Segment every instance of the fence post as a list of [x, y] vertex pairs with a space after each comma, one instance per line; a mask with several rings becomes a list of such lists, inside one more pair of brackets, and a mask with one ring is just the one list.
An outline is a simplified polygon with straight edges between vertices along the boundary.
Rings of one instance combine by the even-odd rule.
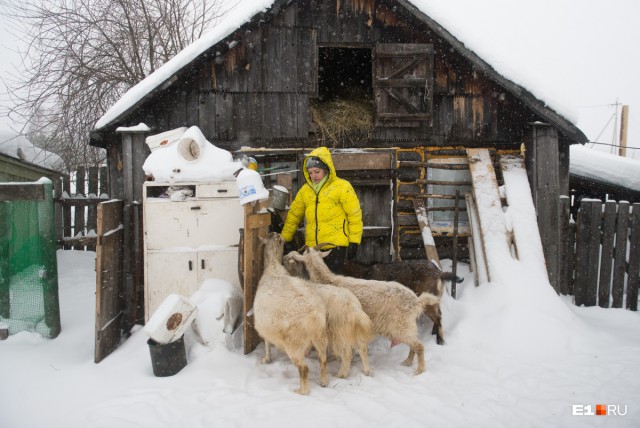
[[570, 267], [574, 249], [570, 245], [569, 235], [570, 233], [570, 197], [563, 195], [560, 198], [560, 217], [559, 230], [561, 235], [560, 238], [560, 248], [559, 255], [560, 259], [559, 268], [559, 275], [556, 292], [566, 295], [568, 294], [569, 286], [569, 275], [572, 274]]
[[617, 203], [614, 201], [606, 201], [604, 208], [604, 222], [602, 240], [600, 271], [598, 290], [598, 305], [604, 308], [608, 308], [610, 303], [611, 277], [612, 270], [613, 250], [615, 234], [615, 224]]
[[624, 293], [624, 282], [626, 267], [626, 254], [628, 238], [629, 216], [629, 212], [630, 204], [625, 201], [618, 202], [618, 209], [616, 233], [616, 242], [614, 254], [614, 267], [612, 291], [613, 298], [612, 303], [612, 308], [622, 308]]
[[627, 293], [626, 308], [637, 312], [638, 296], [638, 289], [640, 281], [640, 203], [634, 203], [633, 208], [631, 226], [631, 239], [629, 251], [629, 265], [628, 272]]
[[576, 305], [594, 306], [596, 302], [600, 243], [600, 230], [601, 210], [602, 202], [598, 200], [583, 200], [578, 212], [577, 225], [577, 234], [576, 269], [575, 300]]

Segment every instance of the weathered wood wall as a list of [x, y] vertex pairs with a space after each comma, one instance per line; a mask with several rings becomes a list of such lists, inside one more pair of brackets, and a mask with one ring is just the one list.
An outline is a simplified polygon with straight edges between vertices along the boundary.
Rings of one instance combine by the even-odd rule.
[[[181, 126], [197, 125], [209, 139], [225, 149], [235, 150], [250, 143], [265, 143], [270, 147], [307, 147], [311, 144], [318, 144], [310, 114], [310, 105], [318, 94], [318, 49], [333, 47], [363, 48], [371, 50], [372, 62], [376, 43], [432, 45], [429, 75], [430, 86], [428, 95], [432, 110], [429, 119], [404, 126], [377, 124], [371, 138], [355, 145], [363, 147], [413, 146], [417, 140], [432, 145], [452, 144], [481, 145], [487, 143], [513, 145], [520, 141], [529, 123], [539, 119], [524, 107], [522, 103], [492, 82], [466, 60], [455, 53], [420, 21], [401, 7], [390, 8], [385, 1], [325, 1], [307, 0], [293, 3], [276, 13], [273, 20], [249, 31], [239, 30], [193, 64], [170, 89], [161, 93], [156, 100], [139, 109], [128, 121], [133, 125], [142, 121], [158, 132]], [[353, 67], [345, 63], [344, 68]]]

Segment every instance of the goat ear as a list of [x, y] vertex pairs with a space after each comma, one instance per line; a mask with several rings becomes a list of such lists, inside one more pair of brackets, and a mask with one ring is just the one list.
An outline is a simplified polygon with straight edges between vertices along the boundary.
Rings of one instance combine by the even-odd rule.
[[331, 252], [333, 250], [329, 250], [327, 251], [320, 251], [321, 257], [324, 258], [328, 256]]
[[298, 261], [304, 262], [305, 258], [304, 256], [296, 251], [293, 251], [287, 254], [288, 257], [289, 255], [294, 259]]

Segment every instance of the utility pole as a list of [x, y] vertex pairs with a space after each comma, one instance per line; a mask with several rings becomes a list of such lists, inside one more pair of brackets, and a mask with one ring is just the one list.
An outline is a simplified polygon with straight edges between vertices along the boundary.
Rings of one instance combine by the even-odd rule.
[[620, 126], [620, 131], [619, 152], [619, 156], [626, 157], [627, 139], [628, 122], [628, 118], [629, 106], [627, 105], [623, 105], [622, 108]]

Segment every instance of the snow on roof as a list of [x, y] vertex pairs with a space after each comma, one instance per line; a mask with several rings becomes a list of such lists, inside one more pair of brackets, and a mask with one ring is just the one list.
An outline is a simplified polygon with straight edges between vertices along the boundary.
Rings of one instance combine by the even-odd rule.
[[24, 136], [12, 130], [0, 129], [0, 152], [6, 155], [47, 169], [60, 171], [65, 168], [62, 158], [56, 154], [35, 146]]
[[[256, 15], [272, 6], [275, 0], [239, 0], [235, 5], [215, 28], [187, 47], [153, 73], [132, 88], [109, 109], [96, 123], [95, 129], [98, 130], [110, 124], [142, 100], [145, 96], [165, 83], [175, 74], [211, 47], [222, 40], [244, 24], [248, 22]], [[408, 0], [416, 9], [435, 20], [470, 50], [486, 60], [491, 59], [491, 67], [504, 77], [517, 75], [509, 67], [510, 60], [508, 56], [500, 60], [493, 46], [483, 46], [477, 42], [478, 38], [477, 32], [482, 30], [476, 26], [461, 24], [460, 21], [463, 17], [446, 2], [436, 2], [428, 0]], [[519, 75], [520, 82], [537, 97], [545, 102], [548, 107], [572, 123], [577, 124], [577, 114], [562, 104], [555, 101], [539, 90], [533, 90], [536, 86], [532, 84], [528, 85], [522, 80], [525, 76]]]
[[230, 34], [257, 14], [265, 10], [273, 4], [274, 0], [245, 0], [239, 2], [237, 7], [231, 9], [221, 22], [199, 39], [187, 47], [153, 73], [132, 88], [111, 107], [96, 123], [95, 129], [100, 129], [114, 121], [138, 102], [146, 95], [166, 82], [169, 78], [195, 59], [201, 54]]
[[570, 174], [572, 174], [591, 179], [618, 186], [622, 186], [636, 191], [640, 191], [640, 161], [635, 160], [592, 149], [579, 145], [572, 145], [570, 148]]

